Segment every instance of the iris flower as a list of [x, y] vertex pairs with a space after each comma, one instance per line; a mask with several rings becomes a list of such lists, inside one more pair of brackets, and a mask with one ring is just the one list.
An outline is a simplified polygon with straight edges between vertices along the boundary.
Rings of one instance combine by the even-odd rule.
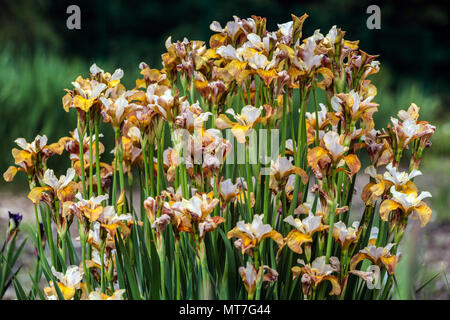
[[308, 176], [304, 170], [298, 167], [292, 165], [291, 160], [285, 157], [279, 157], [275, 162], [271, 160], [270, 173], [270, 178], [269, 187], [275, 191], [278, 191], [284, 189], [287, 183], [289, 176], [293, 174], [301, 177], [303, 184], [306, 184], [308, 180]]
[[417, 190], [411, 189], [405, 191], [407, 192], [398, 192], [393, 185], [390, 190], [392, 197], [391, 199], [387, 199], [382, 202], [380, 206], [380, 216], [384, 221], [388, 221], [389, 212], [399, 209], [406, 215], [412, 214], [414, 218], [418, 218], [420, 221], [423, 228], [429, 221], [432, 215], [432, 211], [427, 204], [422, 201], [425, 198], [431, 197], [431, 194], [429, 192], [425, 191], [418, 194]]
[[234, 109], [229, 109], [225, 112], [229, 114], [237, 121], [235, 122], [231, 121], [225, 114], [220, 114], [216, 121], [216, 127], [219, 129], [226, 129], [231, 128], [231, 131], [234, 135], [239, 143], [245, 143], [246, 137], [249, 133], [252, 128], [260, 121], [262, 107], [258, 108], [249, 105], [242, 108], [241, 114], [235, 114]]
[[179, 202], [174, 203], [170, 206], [175, 212], [175, 224], [179, 232], [188, 232], [197, 237], [197, 235], [200, 242], [208, 232], [215, 230], [219, 224], [225, 221], [224, 217], [214, 216], [210, 216], [216, 206], [220, 200], [213, 197], [213, 192], [210, 193], [198, 193], [188, 200], [184, 199]]
[[257, 284], [261, 276], [263, 272], [262, 282], [268, 282], [272, 283], [278, 280], [278, 272], [272, 269], [267, 266], [260, 266], [258, 272], [252, 263], [247, 261], [246, 267], [240, 267], [238, 270], [245, 287], [250, 297], [254, 297], [253, 296], [257, 288]]
[[339, 167], [343, 165], [343, 163], [347, 164], [350, 171], [347, 171], [342, 168], [347, 174], [351, 176], [358, 172], [361, 166], [361, 164], [358, 158], [355, 154], [344, 155], [350, 149], [343, 144], [344, 136], [333, 131], [329, 131], [322, 138], [322, 145], [309, 150], [307, 155], [308, 163], [317, 177], [321, 179], [326, 176], [331, 164], [333, 164]]
[[322, 218], [319, 216], [310, 215], [302, 221], [298, 218], [291, 216], [286, 217], [283, 221], [289, 224], [294, 227], [285, 238], [286, 243], [291, 250], [299, 254], [303, 254], [302, 245], [305, 243], [310, 243], [313, 241], [312, 237], [316, 232], [320, 232], [329, 228], [322, 224]]
[[326, 256], [322, 256], [315, 259], [311, 264], [307, 264], [301, 259], [298, 260], [298, 263], [304, 267], [296, 266], [292, 267], [293, 279], [297, 278], [298, 276], [302, 275], [302, 278], [301, 278], [303, 290], [305, 294], [309, 294], [311, 286], [316, 288], [321, 282], [328, 281], [332, 284], [332, 288], [329, 295], [339, 295], [341, 292], [341, 287], [338, 280], [336, 276], [331, 274], [337, 271], [332, 265], [325, 263]]
[[87, 112], [90, 110], [93, 105], [99, 102], [100, 95], [108, 88], [108, 85], [95, 80], [84, 79], [80, 76], [71, 84], [74, 86], [74, 90], [72, 91], [66, 89], [66, 94], [62, 100], [64, 109], [67, 113], [70, 108], [75, 108], [82, 111]]
[[[74, 297], [77, 290], [82, 288], [83, 271], [77, 266], [69, 266], [64, 274], [55, 270], [52, 265], [52, 272], [58, 280], [57, 286], [58, 285], [65, 300], [72, 300]], [[50, 287], [44, 288], [44, 292], [49, 300], [57, 300], [57, 295], [56, 290], [54, 286], [53, 281], [50, 281]]]
[[102, 201], [107, 201], [109, 197], [108, 194], [102, 195], [96, 197], [92, 197], [87, 200], [83, 199], [81, 193], [77, 193], [75, 197], [79, 201], [72, 205], [72, 210], [78, 217], [82, 219], [87, 218], [91, 222], [97, 221], [97, 220], [103, 212], [104, 208], [102, 205]]
[[353, 257], [350, 262], [350, 270], [354, 270], [360, 261], [366, 259], [370, 260], [374, 264], [385, 267], [390, 275], [394, 273], [398, 261], [398, 257], [395, 255], [390, 253], [390, 251], [394, 245], [393, 243], [389, 243], [386, 247], [376, 247], [375, 245], [369, 244], [369, 246], [360, 251], [355, 255]]
[[[61, 175], [59, 179], [55, 176], [53, 169], [47, 169], [44, 174], [42, 181], [46, 186], [40, 187], [36, 187], [32, 189], [28, 195], [28, 197], [36, 206], [41, 200], [45, 200], [50, 206], [55, 196], [62, 202], [70, 201], [74, 200], [77, 188], [77, 184], [72, 181], [75, 177], [75, 169], [69, 168], [67, 171], [66, 175]], [[48, 198], [45, 193], [49, 192], [52, 197]]]
[[113, 292], [112, 295], [108, 295], [97, 290], [95, 291], [90, 292], [89, 297], [88, 295], [88, 300], [124, 300], [124, 298], [123, 296], [126, 290], [124, 289], [118, 289]]
[[350, 245], [357, 243], [361, 234], [362, 229], [356, 220], [350, 227], [346, 227], [345, 223], [340, 221], [335, 223], [333, 227], [333, 237], [335, 240], [340, 245], [342, 249], [348, 249]]
[[271, 224], [264, 224], [263, 221], [264, 214], [260, 215], [257, 214], [253, 216], [253, 223], [246, 223], [242, 220], [237, 222], [237, 225], [230, 232], [229, 230], [227, 237], [229, 238], [236, 237], [242, 240], [242, 255], [247, 250], [254, 247], [258, 247], [264, 239], [269, 238], [273, 239], [278, 245], [280, 248], [283, 244], [283, 239], [282, 235], [275, 230], [273, 230]]
[[48, 140], [45, 135], [42, 136], [38, 135], [30, 144], [23, 138], [16, 139], [15, 142], [22, 150], [15, 148], [12, 149], [12, 153], [15, 162], [15, 166], [10, 166], [3, 175], [5, 181], [9, 182], [13, 180], [18, 171], [22, 171], [26, 173], [29, 179], [34, 180], [36, 174], [39, 179], [45, 168], [47, 159], [56, 154], [61, 155], [64, 149], [65, 138], [61, 138], [57, 143], [47, 145]]

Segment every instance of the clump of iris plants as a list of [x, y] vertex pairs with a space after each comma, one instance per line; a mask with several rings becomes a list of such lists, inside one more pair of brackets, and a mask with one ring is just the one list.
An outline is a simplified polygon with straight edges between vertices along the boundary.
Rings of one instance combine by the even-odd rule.
[[[398, 248], [410, 220], [417, 219], [424, 228], [433, 214], [424, 200], [432, 195], [419, 189], [413, 181], [418, 174], [423, 152], [429, 146], [435, 127], [419, 119], [420, 108], [414, 104], [391, 119], [386, 128], [377, 128], [373, 116], [380, 106], [376, 103], [377, 89], [368, 78], [380, 70], [379, 57], [360, 50], [359, 41], [345, 40], [345, 32], [334, 25], [325, 36], [318, 30], [308, 37], [301, 33], [306, 14], [267, 31], [265, 18], [255, 16], [245, 19], [235, 18], [223, 26], [215, 21], [209, 26], [213, 33], [208, 42], [166, 39], [161, 69], [140, 63], [140, 76], [134, 88], [126, 88], [121, 82], [124, 73], [120, 68], [109, 74], [93, 63], [86, 77], [78, 76], [62, 98], [63, 109], [77, 114], [75, 128], [56, 142], [48, 143], [46, 136], [38, 136], [31, 143], [20, 137], [13, 151], [14, 163], [3, 175], [10, 182], [19, 171], [26, 175], [30, 191], [28, 197], [35, 207], [36, 233], [34, 240], [38, 257], [31, 293], [24, 296], [45, 299], [305, 299], [390, 299], [395, 287], [395, 272], [400, 256]], [[59, 177], [46, 165], [49, 157], [68, 157], [72, 165]], [[115, 148], [106, 151], [101, 130], [113, 130]], [[360, 193], [356, 193], [355, 182], [358, 175], [369, 177], [369, 182]], [[366, 205], [361, 211], [351, 208], [357, 195]], [[109, 151], [113, 154], [112, 162], [101, 161]], [[43, 289], [36, 286], [44, 275], [47, 284]], [[364, 169], [360, 160], [365, 153], [369, 161]]]

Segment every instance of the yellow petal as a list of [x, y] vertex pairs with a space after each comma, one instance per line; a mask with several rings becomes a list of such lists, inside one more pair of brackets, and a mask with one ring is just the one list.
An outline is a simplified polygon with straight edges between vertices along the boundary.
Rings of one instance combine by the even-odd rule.
[[246, 133], [249, 128], [249, 126], [235, 125], [231, 130], [231, 131], [234, 135], [239, 143], [245, 143], [245, 141]]
[[302, 254], [302, 244], [308, 242], [312, 242], [312, 237], [309, 235], [304, 234], [299, 231], [295, 229], [290, 231], [286, 238], [286, 242], [289, 248], [293, 251], [299, 254]]
[[369, 256], [364, 253], [363, 253], [360, 252], [353, 256], [353, 257], [350, 262], [350, 270], [355, 270], [355, 269], [359, 262], [365, 259], [369, 259], [370, 260], [374, 263], [375, 263]]
[[398, 261], [398, 257], [395, 255], [391, 255], [393, 256], [386, 257], [384, 256], [380, 257], [380, 259], [383, 264], [386, 268], [389, 275], [390, 273], [390, 275], [394, 274], [396, 266]]
[[385, 200], [381, 203], [379, 211], [380, 212], [380, 216], [384, 221], [388, 221], [389, 213], [392, 211], [397, 209], [401, 207], [401, 205], [393, 200], [388, 199], [386, 200]]
[[353, 50], [359, 49], [358, 48], [359, 40], [352, 41], [346, 40], [344, 40], [344, 46], [348, 47]]
[[32, 154], [29, 152], [25, 150], [20, 150], [16, 148], [13, 148], [12, 150], [12, 154], [14, 158], [15, 162], [16, 165], [21, 164], [19, 163], [25, 162], [28, 167], [32, 166], [32, 163], [31, 158]]
[[59, 289], [60, 287], [61, 292], [63, 295], [65, 300], [70, 300], [74, 297], [76, 289], [72, 287], [67, 287], [63, 285], [65, 284], [59, 283], [58, 282]]
[[277, 71], [276, 73], [275, 69], [271, 69], [267, 71], [266, 70], [258, 69], [257, 72], [258, 75], [262, 78], [265, 83], [267, 87], [269, 87], [273, 79], [277, 78], [278, 76]]
[[144, 79], [137, 79], [136, 82], [136, 88], [146, 88], [146, 80]]
[[72, 103], [73, 99], [71, 94], [70, 93], [66, 93], [62, 99], [63, 107], [66, 112], [68, 112], [70, 107], [72, 106]]
[[341, 291], [341, 287], [339, 283], [337, 278], [334, 276], [326, 276], [321, 280], [323, 281], [328, 280], [332, 285], [332, 289], [329, 294], [330, 295], [340, 295]]
[[374, 196], [379, 197], [384, 193], [385, 189], [385, 184], [383, 180], [382, 180], [378, 183], [373, 185], [370, 189], [370, 190]]
[[68, 137], [61, 137], [58, 142], [48, 145], [47, 148], [51, 150], [55, 153], [59, 155], [61, 155], [64, 150], [66, 142], [72, 140], [72, 138]]
[[295, 266], [291, 268], [291, 270], [293, 274], [293, 280], [294, 280], [301, 274], [302, 270], [299, 266]]
[[74, 98], [74, 104], [76, 108], [83, 110], [83, 111], [88, 112], [90, 108], [93, 104], [94, 103], [94, 99], [86, 99], [83, 97], [79, 95], [76, 95]]
[[225, 35], [221, 33], [216, 33], [218, 34], [215, 34], [210, 37], [209, 44], [211, 48], [217, 48], [223, 45], [226, 45], [227, 35]]
[[317, 83], [317, 86], [320, 88], [325, 90], [327, 88], [332, 84], [332, 81], [334, 76], [332, 72], [329, 68], [323, 67], [320, 68], [316, 71], [321, 74], [323, 76], [323, 80]]
[[95, 207], [97, 208], [92, 209], [85, 207], [83, 208], [83, 212], [85, 216], [89, 219], [90, 222], [93, 222], [97, 220], [103, 211], [104, 208], [101, 206]]
[[308, 151], [307, 158], [308, 164], [312, 169], [317, 176], [318, 172], [320, 174], [321, 169], [325, 168], [331, 161], [327, 151], [324, 148], [320, 147], [316, 147]]
[[67, 201], [73, 201], [75, 197], [75, 194], [77, 190], [77, 183], [71, 181], [66, 187], [60, 190], [58, 190], [57, 195], [58, 199], [63, 203]]
[[117, 201], [117, 208], [121, 208], [124, 205], [125, 201], [125, 190], [122, 190]]
[[375, 184], [369, 182], [363, 189], [362, 191], [361, 198], [366, 205], [372, 205], [373, 203], [372, 195], [373, 193], [371, 189]]
[[294, 167], [293, 170], [294, 173], [300, 176], [301, 179], [303, 184], [306, 184], [308, 182], [309, 178], [307, 174], [303, 169], [296, 167]]
[[346, 156], [345, 155], [344, 159], [346, 163], [350, 170], [351, 174], [352, 175], [353, 175], [359, 171], [361, 167], [361, 163], [357, 156], [354, 154], [350, 154]]
[[235, 78], [246, 68], [247, 62], [241, 62], [237, 60], [233, 60], [224, 68], [231, 76], [231, 77]]
[[4, 172], [3, 177], [6, 182], [11, 182], [14, 178], [16, 174], [18, 171], [17, 167], [13, 166], [11, 166]]
[[424, 227], [427, 225], [430, 220], [432, 215], [432, 211], [430, 207], [423, 202], [422, 201], [421, 205], [415, 208], [415, 213], [418, 217], [421, 223], [421, 226]]
[[266, 238], [271, 238], [277, 243], [279, 248], [283, 246], [284, 245], [284, 241], [283, 237], [280, 233], [275, 230], [272, 230], [261, 237], [261, 241]]
[[28, 197], [35, 205], [39, 203], [41, 199], [42, 193], [48, 191], [52, 191], [52, 188], [50, 187], [44, 186], [46, 187], [36, 187], [31, 190], [28, 195]]
[[229, 239], [233, 238], [231, 237], [236, 237], [240, 239], [244, 242], [244, 247], [248, 247], [253, 242], [252, 239], [249, 238], [247, 234], [243, 232], [239, 229], [236, 227], [233, 228], [233, 229], [228, 232], [227, 237]]
[[227, 116], [224, 114], [220, 114], [218, 118], [216, 119], [215, 124], [217, 128], [222, 130], [225, 129], [231, 128], [235, 123], [229, 120]]

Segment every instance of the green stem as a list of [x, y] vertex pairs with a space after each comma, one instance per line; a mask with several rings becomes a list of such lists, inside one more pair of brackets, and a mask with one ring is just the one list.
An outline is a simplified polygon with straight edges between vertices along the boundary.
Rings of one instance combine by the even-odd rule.
[[332, 246], [333, 230], [335, 217], [336, 201], [334, 200], [331, 205], [330, 207], [329, 214], [329, 227], [327, 240], [326, 255], [326, 263], [328, 263], [331, 255]]
[[[306, 140], [305, 123], [306, 103], [305, 105], [306, 97], [306, 93], [304, 89], [299, 89], [300, 101], [300, 114], [298, 126], [298, 134], [296, 150], [295, 155], [295, 165], [300, 168], [302, 163], [301, 158], [302, 153], [303, 155], [303, 151], [306, 147]], [[296, 174], [295, 183], [293, 197], [289, 210], [289, 215], [293, 214], [295, 209], [297, 206], [299, 190], [300, 190], [300, 176]]]
[[[122, 146], [120, 138], [120, 132], [119, 128], [115, 128], [115, 135], [117, 150], [117, 159], [119, 171], [119, 174], [120, 192], [119, 194], [120, 196], [125, 189], [124, 182], [123, 160], [123, 153]], [[119, 211], [122, 211], [121, 208]]]
[[[150, 145], [149, 152], [149, 157], [148, 161], [150, 180], [150, 194], [151, 196], [155, 196], [155, 192], [154, 173], [154, 164], [153, 166], [154, 160], [154, 150], [153, 145]], [[148, 184], [148, 180], [146, 180], [146, 184]]]
[[92, 121], [93, 120], [89, 119], [89, 197], [92, 197], [93, 195], [93, 134]]
[[102, 195], [101, 178], [100, 162], [99, 145], [99, 121], [100, 119], [98, 115], [95, 120], [95, 145], [96, 165], [97, 191], [97, 195]]
[[117, 173], [116, 175], [117, 167], [117, 156], [116, 158], [115, 156], [114, 161], [113, 179], [112, 194], [111, 196], [112, 204], [117, 212], [117, 203], [116, 199], [117, 195]]
[[85, 277], [86, 281], [86, 285], [89, 293], [92, 289], [91, 290], [90, 277], [89, 270], [87, 269], [86, 260], [86, 235], [84, 230], [81, 229], [85, 226], [83, 226], [81, 222], [80, 222], [78, 226], [79, 230], [81, 246], [82, 264]]
[[106, 282], [105, 279], [105, 271], [104, 258], [104, 254], [106, 243], [106, 241], [103, 241], [101, 245], [100, 255], [101, 263], [101, 292], [104, 293], [105, 291]]
[[283, 97], [283, 108], [282, 123], [282, 127], [281, 146], [281, 155], [282, 157], [285, 156], [286, 146], [286, 142], [285, 144], [287, 132], [286, 114], [287, 110], [287, 95], [286, 93]]
[[164, 137], [163, 133], [160, 138], [159, 140], [158, 138], [158, 144], [157, 157], [158, 159], [157, 164], [158, 162], [157, 171], [157, 195], [160, 195], [162, 190], [163, 181], [163, 170], [162, 166], [163, 160]]
[[85, 179], [84, 159], [84, 135], [82, 135], [81, 130], [81, 126], [79, 116], [78, 119], [77, 123], [78, 123], [77, 127], [79, 142], [79, 153], [80, 153], [79, 157], [80, 161], [81, 179], [82, 183], [83, 197], [87, 199], [87, 193]]
[[175, 241], [175, 254], [176, 274], [176, 298], [177, 300], [181, 300], [181, 279], [180, 260], [180, 254], [181, 256], [180, 247], [180, 241], [181, 240], [177, 239]]
[[160, 247], [158, 250], [159, 259], [160, 265], [160, 273], [161, 279], [160, 277], [161, 283], [161, 299], [164, 300], [166, 299], [165, 277], [165, 247], [163, 235], [161, 234], [159, 241], [160, 241]]

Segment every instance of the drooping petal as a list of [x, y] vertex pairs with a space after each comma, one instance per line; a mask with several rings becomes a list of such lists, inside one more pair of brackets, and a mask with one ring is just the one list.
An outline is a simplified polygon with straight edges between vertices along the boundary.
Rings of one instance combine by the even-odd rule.
[[390, 275], [394, 274], [396, 266], [398, 262], [398, 257], [395, 255], [392, 255], [388, 256], [381, 256], [380, 259], [381, 263], [385, 266], [389, 275]]
[[236, 237], [240, 239], [244, 242], [244, 247], [248, 248], [250, 244], [254, 244], [253, 243], [252, 239], [248, 236], [248, 234], [242, 231], [237, 227], [234, 228], [228, 232], [227, 237], [229, 239], [233, 238], [231, 237]]
[[352, 176], [357, 173], [360, 169], [361, 167], [361, 163], [357, 156], [354, 154], [350, 154], [346, 156], [345, 155], [344, 159], [346, 163], [350, 170], [350, 172]]
[[303, 243], [312, 242], [312, 237], [299, 231], [294, 229], [290, 231], [288, 235], [286, 237], [286, 242], [289, 248], [293, 251], [301, 255], [303, 251], [302, 248]]
[[326, 276], [321, 280], [323, 281], [327, 280], [328, 281], [332, 284], [332, 288], [329, 294], [330, 295], [340, 295], [341, 291], [341, 287], [339, 283], [337, 278], [334, 276]]
[[422, 228], [423, 227], [425, 227], [428, 223], [430, 220], [432, 215], [432, 211], [430, 207], [424, 203], [422, 202], [423, 203], [419, 206], [415, 208], [414, 213], [414, 217], [418, 218], [420, 220]]
[[3, 177], [6, 182], [11, 182], [13, 180], [15, 176], [18, 171], [17, 167], [13, 166], [11, 166], [4, 172]]
[[47, 186], [43, 186], [45, 187], [36, 187], [31, 190], [28, 195], [28, 198], [36, 205], [40, 202], [42, 198], [42, 194], [47, 191], [52, 191], [52, 188]]
[[355, 254], [351, 260], [350, 263], [350, 270], [355, 270], [355, 269], [359, 262], [363, 261], [364, 259], [368, 259], [372, 261], [374, 263], [376, 263], [376, 261], [373, 261], [373, 260], [370, 256], [365, 253], [361, 252]]
[[273, 230], [269, 232], [264, 234], [260, 239], [260, 241], [261, 241], [266, 238], [270, 238], [274, 240], [280, 248], [281, 247], [282, 247], [284, 243], [283, 236], [278, 232], [274, 230]]
[[387, 199], [381, 203], [379, 211], [380, 212], [380, 216], [384, 221], [388, 221], [389, 213], [392, 211], [397, 209], [401, 207], [401, 205], [393, 200]]

